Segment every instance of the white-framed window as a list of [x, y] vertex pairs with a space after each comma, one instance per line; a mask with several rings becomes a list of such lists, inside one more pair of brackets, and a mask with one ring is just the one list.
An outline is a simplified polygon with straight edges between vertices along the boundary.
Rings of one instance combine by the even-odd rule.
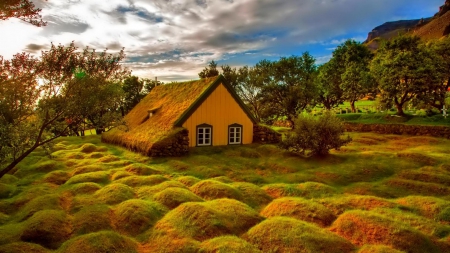
[[228, 137], [228, 143], [231, 144], [242, 144], [242, 125], [236, 124], [234, 124], [229, 126]]
[[212, 126], [206, 124], [202, 124], [202, 125], [197, 126], [197, 146], [208, 146], [212, 145]]

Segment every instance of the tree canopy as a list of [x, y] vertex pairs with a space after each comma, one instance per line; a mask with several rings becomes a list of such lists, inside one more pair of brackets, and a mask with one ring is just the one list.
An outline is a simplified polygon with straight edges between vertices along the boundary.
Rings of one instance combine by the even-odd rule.
[[6, 20], [12, 18], [17, 18], [21, 20], [31, 24], [39, 27], [44, 26], [47, 24], [42, 20], [42, 16], [40, 15], [41, 9], [37, 8], [32, 1], [28, 0], [2, 0], [0, 3], [0, 20]]

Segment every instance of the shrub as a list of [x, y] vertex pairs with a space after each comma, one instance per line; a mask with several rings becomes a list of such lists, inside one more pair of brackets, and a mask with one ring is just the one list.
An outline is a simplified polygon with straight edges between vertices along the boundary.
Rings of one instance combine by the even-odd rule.
[[316, 117], [305, 115], [301, 115], [295, 121], [294, 134], [287, 134], [284, 140], [280, 143], [280, 147], [295, 152], [305, 154], [307, 151], [309, 155], [327, 155], [331, 149], [338, 149], [342, 146], [345, 145], [351, 141], [351, 137], [343, 138], [340, 136], [344, 133], [345, 129], [342, 122], [335, 116], [329, 112], [325, 112], [322, 116]]

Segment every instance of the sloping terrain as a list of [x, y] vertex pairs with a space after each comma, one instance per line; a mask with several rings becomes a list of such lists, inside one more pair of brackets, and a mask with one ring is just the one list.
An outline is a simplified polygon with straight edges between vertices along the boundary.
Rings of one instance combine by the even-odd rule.
[[0, 180], [0, 252], [234, 252], [450, 252], [450, 159], [449, 154], [450, 140], [436, 138], [367, 134], [352, 134], [354, 142], [325, 158], [303, 158], [278, 149], [272, 145], [256, 145], [237, 147], [216, 147], [192, 150], [190, 156], [179, 158], [148, 158], [115, 146], [102, 143], [97, 136], [60, 138], [48, 155], [44, 150], [36, 151]]

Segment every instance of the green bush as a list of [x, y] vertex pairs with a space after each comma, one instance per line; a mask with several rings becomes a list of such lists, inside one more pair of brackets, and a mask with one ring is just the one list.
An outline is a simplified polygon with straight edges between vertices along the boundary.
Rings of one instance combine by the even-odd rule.
[[294, 130], [292, 134], [287, 134], [285, 139], [280, 143], [280, 147], [287, 150], [303, 154], [314, 155], [327, 155], [331, 149], [338, 149], [342, 146], [345, 145], [351, 141], [351, 137], [341, 138], [345, 130], [342, 121], [330, 112], [325, 112], [322, 116], [316, 117], [305, 115], [300, 115], [295, 121]]

